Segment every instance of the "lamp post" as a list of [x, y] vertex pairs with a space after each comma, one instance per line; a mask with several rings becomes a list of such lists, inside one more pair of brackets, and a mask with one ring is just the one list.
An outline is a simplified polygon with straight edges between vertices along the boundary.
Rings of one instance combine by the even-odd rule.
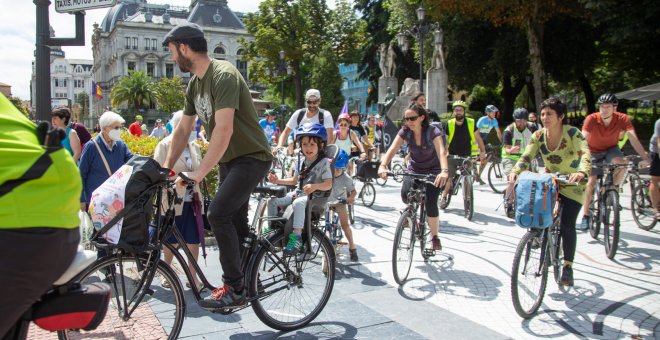
[[416, 15], [419, 23], [408, 29], [402, 30], [404, 31], [396, 35], [397, 41], [403, 52], [406, 53], [409, 47], [407, 36], [410, 35], [416, 38], [419, 46], [419, 91], [423, 93], [423, 80], [424, 76], [423, 69], [423, 53], [424, 39], [426, 34], [433, 31], [435, 45], [440, 45], [442, 42], [442, 32], [438, 23], [429, 23], [425, 21], [426, 14], [422, 3], [416, 11]]
[[282, 49], [279, 52], [279, 59], [276, 63], [274, 68], [267, 67], [265, 68], [267, 76], [273, 76], [274, 78], [281, 77], [281, 93], [280, 118], [280, 131], [283, 131], [285, 122], [284, 121], [287, 108], [284, 101], [284, 81], [285, 77], [293, 73], [293, 69], [291, 65], [285, 62], [285, 53]]

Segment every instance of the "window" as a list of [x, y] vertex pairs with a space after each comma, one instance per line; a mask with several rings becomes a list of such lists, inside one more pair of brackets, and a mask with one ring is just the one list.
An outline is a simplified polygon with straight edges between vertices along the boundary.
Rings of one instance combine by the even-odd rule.
[[174, 65], [170, 63], [169, 63], [167, 64], [166, 65], [166, 69], [165, 73], [167, 78], [173, 78], [174, 74]]
[[237, 57], [236, 66], [239, 71], [245, 80], [249, 79], [248, 78], [247, 69], [247, 61], [243, 61], [242, 59], [244, 56], [245, 52], [243, 49], [239, 49], [237, 53]]
[[83, 88], [84, 86], [84, 80], [76, 79], [74, 81], [74, 88]]
[[133, 39], [133, 49], [137, 50], [138, 48], [138, 38], [136, 37], [131, 38]]
[[134, 71], [136, 68], [136, 63], [132, 61], [129, 61], [127, 64], [127, 69], [131, 71]]
[[215, 59], [220, 60], [225, 60], [225, 56], [226, 52], [224, 48], [221, 46], [219, 46], [214, 49], [214, 54], [216, 54], [216, 55]]
[[157, 50], [157, 39], [152, 39], [152, 50], [155, 51]]
[[129, 37], [125, 37], [125, 47], [126, 49], [130, 49], [131, 45], [131, 38]]
[[150, 50], [151, 48], [151, 39], [147, 38], [145, 38], [145, 50]]
[[149, 63], [148, 61], [147, 66], [147, 75], [154, 77], [155, 75], [155, 63]]

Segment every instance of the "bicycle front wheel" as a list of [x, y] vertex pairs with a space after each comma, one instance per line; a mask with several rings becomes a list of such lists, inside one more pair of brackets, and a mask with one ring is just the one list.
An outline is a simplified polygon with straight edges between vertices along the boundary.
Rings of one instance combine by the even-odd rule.
[[285, 331], [293, 330], [303, 327], [313, 320], [320, 314], [327, 302], [332, 292], [334, 283], [336, 258], [332, 243], [317, 229], [313, 229], [310, 249], [297, 256], [287, 256], [283, 254], [283, 248], [272, 246], [285, 243], [285, 232], [274, 235], [269, 241], [271, 245], [262, 247], [251, 261], [249, 289], [250, 296], [259, 298], [252, 302], [252, 308], [259, 319], [265, 324], [274, 329]]
[[[151, 283], [147, 273], [152, 263], [148, 263], [147, 256], [123, 255], [111, 255], [98, 260], [82, 273], [79, 277], [80, 284], [87, 284], [102, 282], [110, 286], [111, 295], [106, 316], [100, 325], [94, 330], [89, 331], [81, 330], [70, 330], [58, 332], [58, 336], [62, 339], [77, 338], [93, 338], [134, 339], [147, 337], [162, 339], [177, 339], [181, 330], [186, 312], [186, 307], [183, 290], [177, 276], [167, 264], [160, 260], [156, 266], [156, 272]], [[147, 266], [141, 273], [138, 268], [143, 268]], [[138, 267], [138, 260], [142, 266]]]
[[494, 192], [499, 194], [504, 193], [508, 185], [508, 180], [505, 174], [503, 174], [501, 163], [497, 162], [498, 163], [491, 163], [488, 170], [488, 181], [489, 185]]
[[[398, 163], [397, 163], [392, 166], [392, 173], [399, 175], [403, 173], [404, 171], [404, 169], [402, 165]], [[397, 183], [401, 183], [403, 180], [403, 176], [395, 176], [394, 179]]]
[[513, 261], [511, 283], [511, 294], [514, 307], [518, 315], [526, 319], [534, 315], [541, 305], [547, 284], [548, 270], [548, 262], [545, 257], [547, 253], [543, 251], [544, 245], [541, 236], [543, 232], [536, 230], [529, 230], [523, 237], [518, 244]]
[[589, 207], [589, 216], [591, 216], [588, 227], [589, 227], [589, 233], [593, 239], [597, 239], [600, 231], [601, 217], [597, 207], [599, 206], [598, 195], [596, 195], [592, 200]]
[[474, 210], [473, 184], [473, 181], [469, 178], [473, 176], [465, 176], [463, 184], [463, 193], [464, 211], [464, 215], [466, 219], [471, 221], [473, 216]]
[[648, 185], [637, 185], [631, 199], [631, 209], [633, 217], [638, 227], [644, 230], [651, 230], [656, 224], [656, 220], [652, 202], [651, 202]]
[[400, 217], [396, 227], [393, 245], [392, 260], [392, 266], [393, 276], [397, 284], [402, 285], [407, 278], [412, 264], [415, 239], [415, 236], [413, 230], [414, 222], [410, 213], [411, 212], [405, 211]]
[[361, 198], [363, 205], [367, 207], [371, 207], [374, 204], [376, 196], [376, 191], [374, 185], [369, 182], [365, 182], [363, 187], [361, 191]]
[[620, 222], [619, 199], [618, 193], [614, 190], [608, 190], [605, 196], [605, 200], [603, 216], [603, 229], [605, 249], [608, 259], [614, 259], [618, 247]]

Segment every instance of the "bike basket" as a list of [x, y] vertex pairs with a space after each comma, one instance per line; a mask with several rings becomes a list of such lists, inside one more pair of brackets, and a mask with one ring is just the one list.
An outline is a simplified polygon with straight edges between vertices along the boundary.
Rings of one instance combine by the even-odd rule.
[[58, 289], [53, 290], [44, 296], [34, 307], [32, 314], [32, 320], [40, 327], [49, 331], [59, 331], [69, 329], [75, 329], [92, 330], [96, 329], [103, 320], [106, 314], [108, 308], [110, 297], [110, 289], [106, 284], [100, 283], [87, 284], [70, 289], [63, 292]]
[[361, 162], [357, 161], [357, 177], [367, 179], [374, 179], [378, 178], [378, 169], [380, 165], [380, 161], [367, 161]]

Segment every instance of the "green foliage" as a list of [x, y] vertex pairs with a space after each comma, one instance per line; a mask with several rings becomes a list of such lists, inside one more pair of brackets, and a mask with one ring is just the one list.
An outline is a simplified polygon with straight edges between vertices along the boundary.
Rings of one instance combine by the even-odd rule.
[[176, 76], [172, 78], [163, 78], [155, 85], [156, 96], [159, 108], [166, 113], [174, 112], [183, 109], [185, 98], [185, 86], [180, 76]]
[[328, 35], [331, 40], [331, 46], [337, 58], [338, 62], [348, 64], [355, 63], [360, 60], [360, 55], [365, 38], [367, 24], [365, 20], [356, 17], [350, 1], [346, 0], [337, 0], [335, 9], [331, 11], [328, 29]]
[[475, 111], [480, 112], [484, 112], [485, 107], [492, 104], [500, 108], [502, 104], [502, 100], [497, 89], [483, 86], [479, 85], [475, 85], [473, 88], [469, 97], [469, 109]]
[[112, 106], [115, 107], [121, 106], [125, 102], [129, 109], [132, 109], [134, 113], [140, 109], [153, 103], [156, 102], [156, 85], [153, 79], [141, 71], [128, 71], [128, 75], [121, 77], [116, 85], [112, 89], [110, 94]]
[[87, 92], [83, 91], [84, 92], [81, 92], [75, 96], [75, 103], [78, 103], [81, 107], [81, 115], [86, 116], [90, 115], [89, 114], [89, 96]]
[[22, 113], [28, 118], [30, 118], [30, 115], [29, 111], [20, 98], [12, 96], [11, 96], [7, 98], [10, 100], [9, 101]]
[[328, 48], [327, 52], [314, 59], [313, 63], [313, 67], [311, 75], [311, 87], [319, 89], [322, 95], [322, 107], [337, 115], [343, 106], [344, 98], [341, 92], [341, 88], [343, 80], [339, 73], [338, 63], [332, 52]]

